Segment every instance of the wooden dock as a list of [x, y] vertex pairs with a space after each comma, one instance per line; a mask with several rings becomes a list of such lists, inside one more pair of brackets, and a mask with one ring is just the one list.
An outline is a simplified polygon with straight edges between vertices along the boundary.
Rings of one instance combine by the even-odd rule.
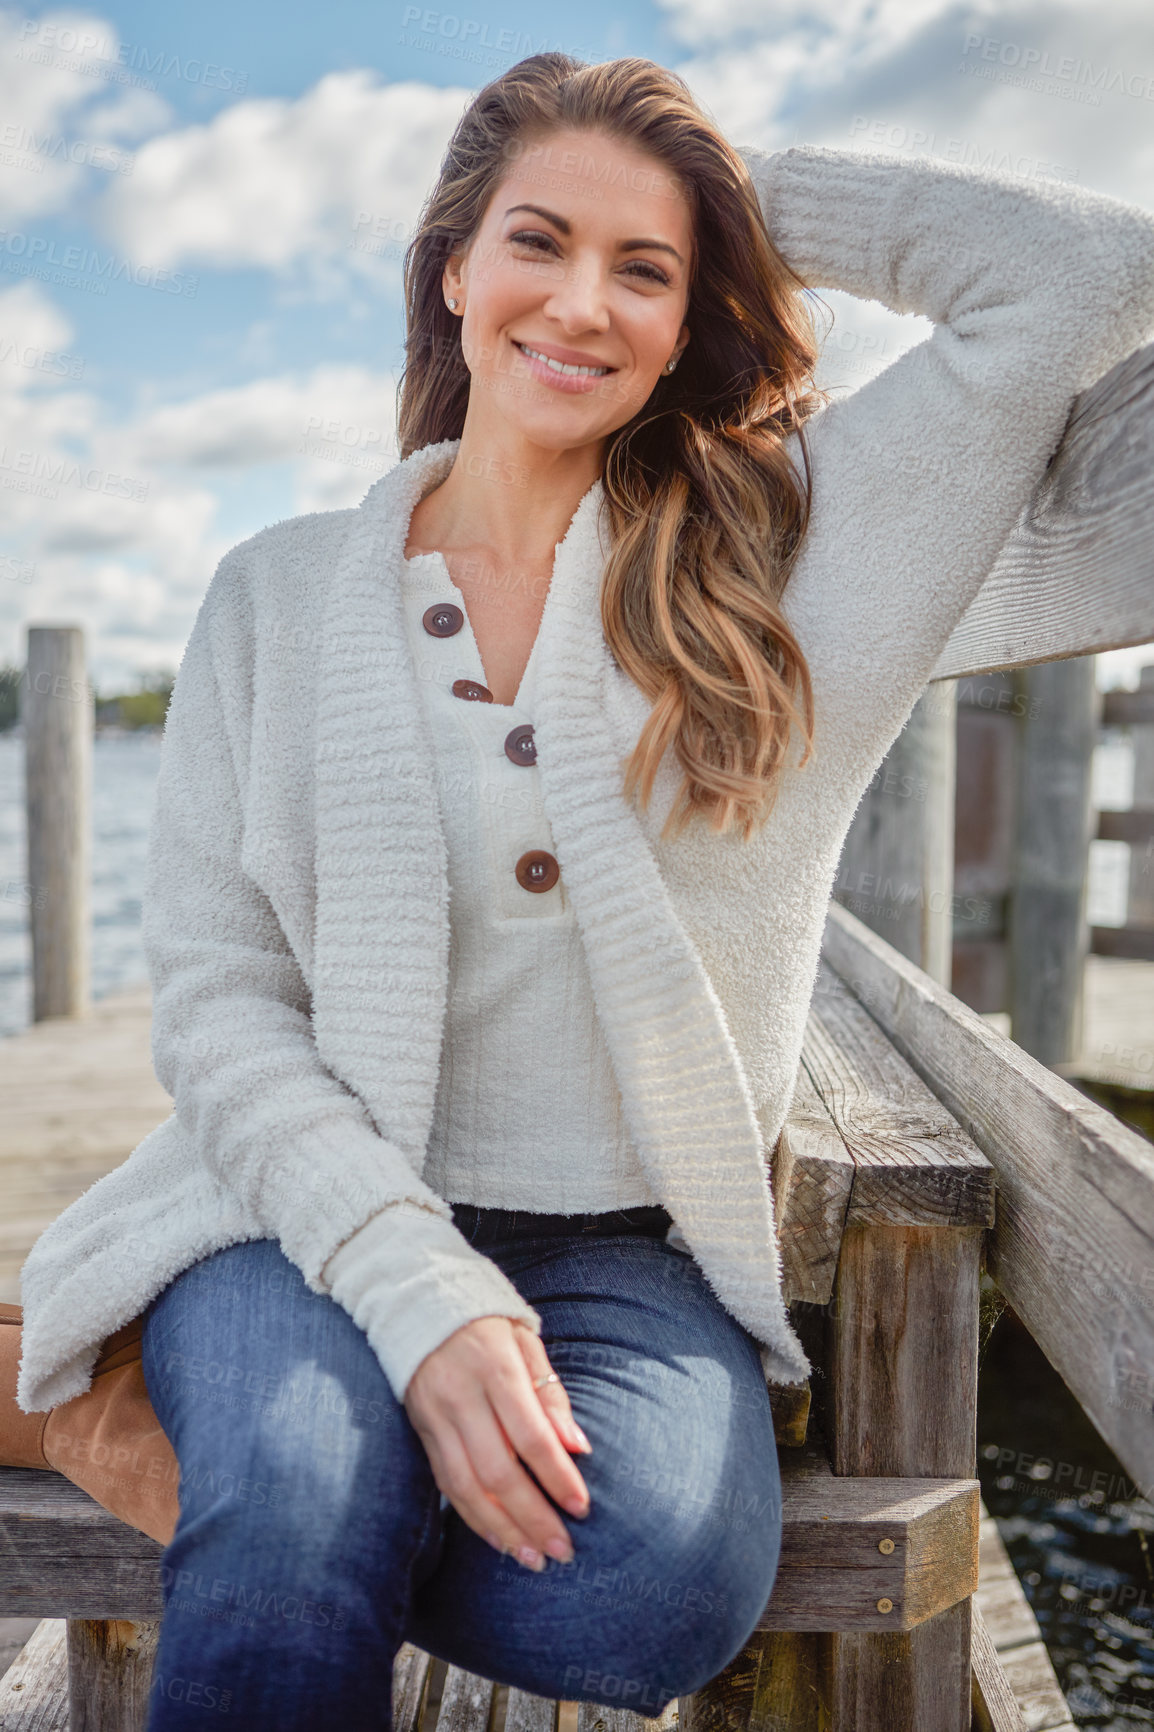
[[154, 1076], [150, 1054], [150, 993], [147, 984], [98, 1000], [86, 1019], [51, 1018], [0, 1044], [0, 1194], [5, 1202], [0, 1219], [0, 1301], [19, 1302], [19, 1270], [37, 1235], [95, 1180], [122, 1162], [139, 1141], [171, 1112], [171, 1101]]

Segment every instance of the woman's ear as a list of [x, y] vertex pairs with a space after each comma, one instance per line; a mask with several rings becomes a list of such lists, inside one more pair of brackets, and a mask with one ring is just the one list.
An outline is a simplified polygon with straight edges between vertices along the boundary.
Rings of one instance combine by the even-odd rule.
[[462, 268], [464, 256], [462, 252], [454, 252], [446, 259], [442, 279], [442, 292], [447, 304], [451, 299], [456, 303], [453, 310], [460, 314], [463, 304], [463, 277]]

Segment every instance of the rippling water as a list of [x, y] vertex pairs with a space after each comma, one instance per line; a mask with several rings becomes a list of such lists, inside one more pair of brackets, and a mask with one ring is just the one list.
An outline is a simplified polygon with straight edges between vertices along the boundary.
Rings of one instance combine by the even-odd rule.
[[1137, 1486], [1104, 1442], [1016, 1316], [1007, 1311], [997, 1324], [983, 1360], [979, 1388], [979, 1471], [984, 1497], [1032, 1605], [1075, 1722], [1109, 1732], [1154, 1725], [1154, 1517], [1153, 1488]]

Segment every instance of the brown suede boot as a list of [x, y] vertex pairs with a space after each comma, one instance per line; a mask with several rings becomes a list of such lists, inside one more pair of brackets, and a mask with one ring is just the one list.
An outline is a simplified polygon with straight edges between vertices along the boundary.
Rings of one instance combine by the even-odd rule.
[[141, 1364], [141, 1323], [137, 1319], [107, 1339], [97, 1360], [90, 1389], [47, 1413], [26, 1414], [17, 1406], [15, 1395], [20, 1349], [21, 1307], [0, 1304], [0, 1465], [54, 1469], [78, 1485], [117, 1517], [165, 1545], [171, 1540], [179, 1511], [178, 1496], [179, 1468], [171, 1446], [151, 1406]]

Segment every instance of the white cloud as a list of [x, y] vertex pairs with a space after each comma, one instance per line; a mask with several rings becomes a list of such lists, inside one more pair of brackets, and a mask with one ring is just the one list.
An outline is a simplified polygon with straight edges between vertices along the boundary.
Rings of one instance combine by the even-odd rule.
[[382, 256], [398, 260], [470, 92], [410, 82], [382, 85], [366, 70], [328, 74], [297, 100], [255, 99], [233, 103], [206, 125], [183, 128], [152, 140], [137, 152], [133, 175], [109, 189], [102, 217], [125, 250], [167, 266], [186, 259], [217, 266], [257, 265], [276, 270], [313, 260], [345, 259], [349, 264], [371, 265]]
[[[133, 168], [124, 144], [167, 123], [172, 113], [167, 103], [153, 92], [110, 84], [100, 74], [115, 67], [118, 41], [116, 30], [97, 15], [70, 11], [50, 12], [34, 20], [6, 10], [0, 13], [0, 208], [5, 226], [34, 214], [50, 214], [67, 208], [84, 189]], [[80, 44], [96, 44], [96, 50], [77, 51]]]
[[[32, 284], [22, 284], [0, 295], [0, 529], [7, 558], [0, 562], [0, 660], [21, 657], [25, 619], [78, 619], [88, 629], [91, 663], [101, 681], [122, 680], [164, 661], [175, 666], [212, 570], [227, 547], [272, 517], [355, 504], [395, 459], [395, 374], [354, 366], [323, 365], [298, 375], [280, 374], [114, 418], [94, 392], [19, 361], [3, 362], [7, 343], [21, 356], [66, 350], [74, 337], [66, 319]], [[220, 527], [221, 500], [232, 478], [255, 477], [253, 520], [225, 536]]]
[[920, 0], [914, 5], [819, 4], [766, 10], [741, 0], [735, 10], [704, 0], [663, 0], [679, 32], [698, 52], [677, 68], [733, 141], [780, 149], [796, 142], [927, 154], [1021, 173], [1024, 177], [1066, 179], [1140, 204], [1154, 204], [1154, 17], [1145, 0], [1105, 0], [1091, 9], [1078, 0], [1007, 5], [990, 0], [963, 10], [943, 0]]

